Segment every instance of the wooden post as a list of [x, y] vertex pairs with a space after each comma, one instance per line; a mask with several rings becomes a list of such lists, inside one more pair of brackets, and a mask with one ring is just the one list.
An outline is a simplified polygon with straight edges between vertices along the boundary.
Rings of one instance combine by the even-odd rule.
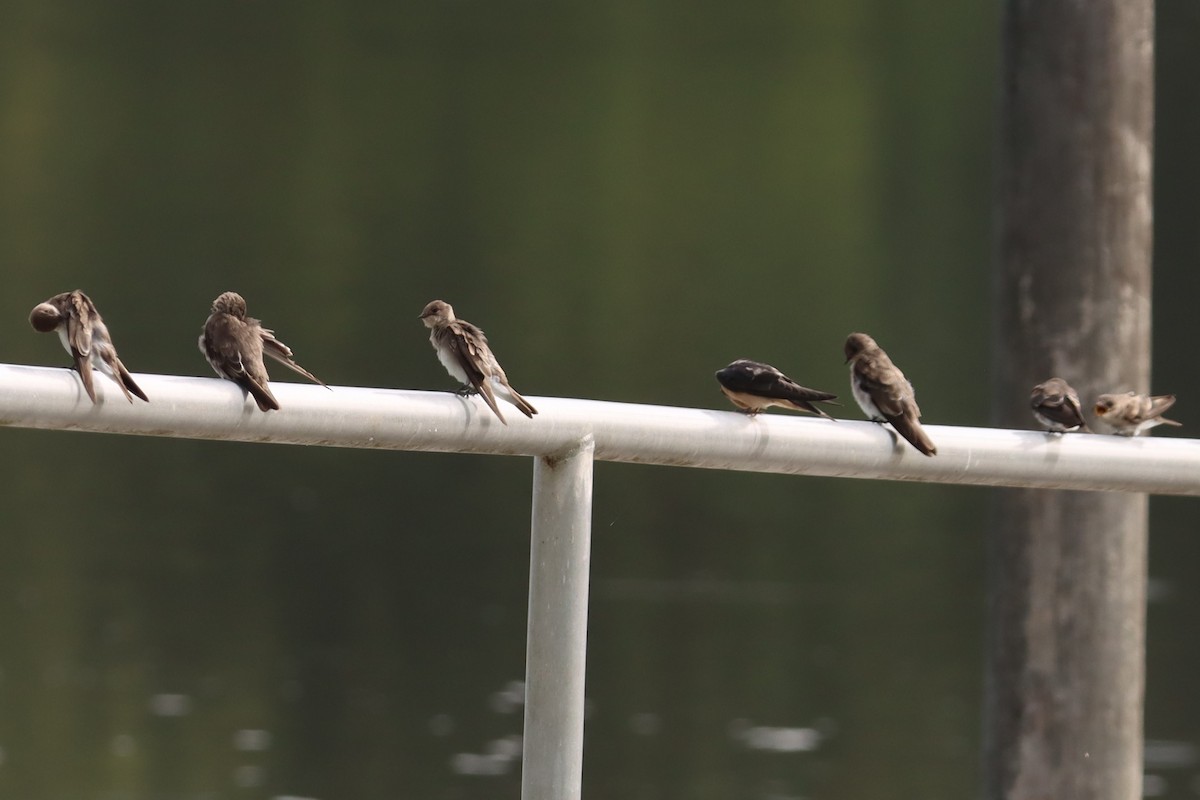
[[[1033, 425], [1027, 401], [1031, 386], [1053, 376], [1063, 377], [1078, 390], [1086, 408], [1101, 391], [1148, 390], [1150, 358], [1152, 113], [1153, 109], [1153, 0], [1094, 0], [1085, 4], [1051, 0], [1008, 0], [1005, 9], [998, 168], [995, 309], [995, 423], [1019, 428]], [[992, 800], [1056, 799], [1133, 800], [1141, 796], [1147, 510], [1147, 496], [1002, 489], [989, 542], [988, 642], [984, 748], [985, 796]]]

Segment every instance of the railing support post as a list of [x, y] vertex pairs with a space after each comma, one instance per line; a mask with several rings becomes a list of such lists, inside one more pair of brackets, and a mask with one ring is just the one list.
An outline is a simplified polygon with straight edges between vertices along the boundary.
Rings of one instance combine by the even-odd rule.
[[590, 435], [571, 450], [558, 456], [536, 458], [534, 467], [523, 757], [522, 800], [576, 800], [581, 795], [587, 618], [589, 580], [594, 441]]

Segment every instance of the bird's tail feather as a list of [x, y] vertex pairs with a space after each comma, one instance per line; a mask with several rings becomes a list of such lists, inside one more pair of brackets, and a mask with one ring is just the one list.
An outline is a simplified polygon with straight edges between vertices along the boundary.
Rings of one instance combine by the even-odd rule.
[[138, 386], [125, 366], [119, 359], [114, 358], [114, 362], [112, 365], [115, 373], [118, 377], [118, 382], [125, 393], [128, 400], [133, 402], [129, 395], [131, 392], [145, 402], [149, 402], [148, 398], [142, 389]]
[[264, 386], [260, 386], [253, 381], [247, 379], [239, 384], [251, 394], [260, 410], [265, 412], [271, 410], [280, 410], [280, 405], [268, 388]]
[[526, 399], [510, 386], [505, 386], [504, 389], [508, 395], [507, 399], [522, 413], [527, 417], [531, 418], [539, 412]]
[[898, 416], [887, 419], [896, 431], [919, 451], [926, 456], [934, 456], [937, 452], [937, 448], [925, 432], [918, 421], [904, 416]]
[[492, 411], [503, 424], [508, 425], [497, 404], [494, 391], [486, 380], [477, 387], [479, 393]]

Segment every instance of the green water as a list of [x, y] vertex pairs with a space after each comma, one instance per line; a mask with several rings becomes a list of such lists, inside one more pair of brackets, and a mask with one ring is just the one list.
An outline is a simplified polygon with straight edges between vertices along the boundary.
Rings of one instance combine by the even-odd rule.
[[[998, 8], [992, 3], [924, 8], [915, 3], [307, 3], [4, 2], [0, 12], [0, 362], [66, 366], [61, 347], [25, 322], [35, 302], [80, 287], [98, 303], [132, 371], [211, 376], [195, 342], [213, 297], [232, 288], [327, 383], [451, 390], [416, 314], [438, 296], [483, 328], [522, 393], [724, 408], [712, 371], [743, 355], [774, 363], [804, 384], [849, 395], [840, 344], [850, 330], [872, 331], [916, 384], [928, 422], [986, 425], [990, 187]], [[517, 798], [532, 463], [525, 459], [331, 450], [3, 430], [0, 453], [0, 797], [21, 799]], [[979, 790], [985, 490], [598, 464], [596, 482], [584, 790], [589, 799], [966, 798]], [[1190, 337], [1200, 242], [1193, 219], [1200, 121], [1194, 101], [1196, 4], [1161, 2], [1156, 193], [1156, 391], [1176, 391], [1185, 435], [1195, 435], [1200, 381], [1182, 346]], [[1175, 744], [1176, 762], [1150, 764], [1166, 797], [1194, 796], [1200, 713], [1190, 683], [1197, 663], [1194, 499], [1153, 503], [1146, 736]]]

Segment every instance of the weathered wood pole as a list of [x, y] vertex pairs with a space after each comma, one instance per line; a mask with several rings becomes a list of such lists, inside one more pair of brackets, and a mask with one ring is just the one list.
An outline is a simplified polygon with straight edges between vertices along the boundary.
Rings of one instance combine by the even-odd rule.
[[[1007, 428], [1033, 425], [1027, 401], [1032, 386], [1054, 375], [1069, 381], [1088, 408], [1098, 392], [1149, 389], [1151, 314], [1151, 194], [1154, 26], [1153, 0], [1007, 0], [1004, 12], [995, 252], [994, 422]], [[989, 539], [988, 631], [984, 745], [985, 796], [991, 800], [1132, 800], [1141, 797], [1147, 511], [1146, 495], [1002, 489]]]

